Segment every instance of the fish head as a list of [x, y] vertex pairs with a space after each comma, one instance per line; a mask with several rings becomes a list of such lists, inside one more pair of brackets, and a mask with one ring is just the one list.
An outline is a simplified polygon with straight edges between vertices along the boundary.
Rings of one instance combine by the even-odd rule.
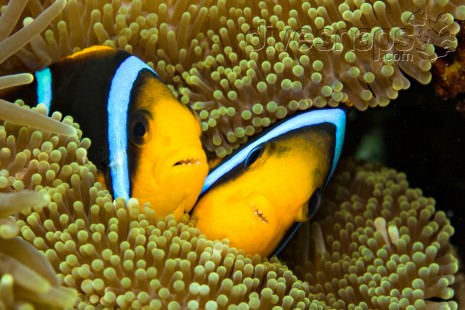
[[[315, 121], [295, 117], [273, 128], [234, 153], [210, 172], [206, 180], [202, 194], [191, 215], [197, 222], [197, 228], [210, 239], [229, 239], [231, 245], [250, 254], [271, 255], [294, 223], [307, 220], [318, 208], [322, 192], [339, 158], [345, 126], [345, 113], [341, 111], [332, 119], [333, 114], [326, 115], [321, 111], [306, 117], [316, 117]], [[326, 117], [331, 120], [326, 122]]]
[[183, 214], [190, 211], [199, 196], [204, 180], [208, 172], [207, 159], [200, 140], [201, 129], [200, 123], [195, 113], [176, 99], [168, 88], [158, 79], [145, 79], [139, 88], [139, 93], [136, 100], [135, 109], [129, 112], [128, 127], [129, 151], [133, 160], [130, 162], [132, 174], [131, 180], [132, 196], [138, 199], [141, 203], [150, 202], [152, 207], [157, 212], [157, 216], [165, 216], [172, 213], [177, 219]]
[[331, 151], [333, 143], [332, 134], [323, 129], [314, 128], [308, 132], [297, 131], [291, 134], [281, 137], [260, 145], [250, 151], [242, 167], [243, 171], [239, 175], [212, 189], [200, 199], [193, 212], [193, 216], [197, 221], [197, 226], [201, 232], [215, 239], [229, 238], [231, 245], [253, 254], [269, 255], [276, 247], [282, 238], [293, 223], [307, 220], [310, 215], [315, 212], [319, 204], [319, 197], [314, 198], [320, 194], [331, 168]]

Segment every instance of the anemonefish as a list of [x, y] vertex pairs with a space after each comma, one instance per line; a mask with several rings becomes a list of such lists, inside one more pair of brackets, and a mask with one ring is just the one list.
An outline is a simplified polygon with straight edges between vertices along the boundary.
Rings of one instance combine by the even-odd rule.
[[46, 105], [50, 111], [59, 111], [65, 115], [71, 115], [80, 125], [84, 136], [91, 138], [92, 144], [88, 156], [102, 173], [102, 180], [115, 197], [137, 198], [141, 205], [149, 201], [159, 217], [173, 213], [177, 219], [184, 213], [190, 211], [197, 199], [208, 171], [206, 156], [200, 141], [201, 128], [199, 120], [193, 111], [178, 101], [158, 76], [156, 72], [139, 59], [124, 51], [102, 46], [95, 46], [74, 54], [42, 70], [35, 73], [35, 82], [28, 85], [14, 88], [8, 93], [0, 94], [2, 98], [13, 100], [20, 98], [29, 104], [38, 102]]
[[210, 239], [219, 239], [228, 238], [231, 245], [248, 253], [266, 256], [279, 253], [284, 245], [295, 232], [302, 221], [309, 219], [318, 208], [322, 192], [335, 169], [341, 153], [345, 133], [346, 111], [340, 108], [329, 108], [306, 111], [291, 117], [274, 126], [232, 154], [208, 174], [198, 202], [192, 212], [192, 217], [197, 220], [197, 228]]

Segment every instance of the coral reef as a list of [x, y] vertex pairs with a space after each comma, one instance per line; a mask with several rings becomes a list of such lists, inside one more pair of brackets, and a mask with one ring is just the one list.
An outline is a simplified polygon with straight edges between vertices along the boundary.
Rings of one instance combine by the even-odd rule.
[[[191, 104], [201, 117], [205, 146], [222, 158], [264, 127], [294, 111], [312, 107], [335, 106], [343, 102], [361, 109], [386, 104], [397, 96], [399, 90], [410, 87], [404, 73], [423, 83], [428, 83], [431, 78], [429, 70], [436, 56], [433, 44], [452, 51], [457, 45], [455, 35], [460, 29], [453, 19], [465, 19], [465, 8], [462, 1], [307, 1], [287, 1], [277, 4], [271, 0], [255, 2], [251, 1], [170, 1], [162, 2], [134, 0], [129, 2], [115, 1], [111, 3], [70, 0], [59, 17], [52, 22], [48, 29], [1, 66], [2, 72], [37, 69], [75, 51], [94, 44], [104, 44], [125, 49], [150, 62], [165, 81], [170, 84], [182, 102]], [[36, 2], [22, 5], [24, 10], [19, 19], [32, 26], [32, 21], [47, 5]], [[12, 20], [14, 15], [3, 6], [1, 12]], [[14, 29], [23, 27], [18, 23]]]
[[465, 32], [463, 28], [465, 22], [460, 22], [461, 29], [458, 35], [458, 46], [454, 53], [446, 54], [433, 64], [432, 72], [433, 74], [433, 82], [436, 93], [444, 99], [456, 98], [457, 96], [456, 110], [465, 115], [465, 102], [464, 98], [465, 92]]
[[296, 274], [310, 283], [317, 283], [310, 287], [310, 298], [325, 302], [331, 307], [339, 309], [350, 309], [357, 307], [364, 309], [422, 309], [457, 308], [457, 304], [451, 300], [454, 294], [453, 290], [450, 286], [454, 283], [454, 275], [458, 270], [458, 262], [449, 240], [454, 231], [443, 211], [435, 212], [435, 200], [423, 197], [421, 190], [410, 188], [405, 175], [394, 170], [370, 164], [357, 164], [352, 161], [346, 161], [342, 166], [325, 195], [320, 211], [314, 220], [305, 224], [299, 232], [299, 240], [284, 255], [295, 267]]
[[460, 32], [457, 35], [459, 43], [454, 53], [448, 53], [439, 58], [433, 65], [432, 71], [434, 79], [434, 85], [437, 94], [445, 98], [449, 98], [457, 96], [457, 95], [465, 92], [464, 79], [465, 81], [465, 70], [464, 66], [465, 62], [465, 32], [463, 28], [464, 22], [460, 22], [461, 28]]

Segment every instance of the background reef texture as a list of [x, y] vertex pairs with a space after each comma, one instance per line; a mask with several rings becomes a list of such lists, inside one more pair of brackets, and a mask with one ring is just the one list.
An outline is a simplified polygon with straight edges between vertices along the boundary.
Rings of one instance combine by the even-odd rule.
[[[305, 309], [456, 309], [465, 291], [457, 257], [465, 247], [463, 238], [451, 239], [452, 234], [464, 236], [463, 214], [465, 161], [464, 118], [456, 109], [457, 99], [435, 99], [434, 88], [418, 85], [431, 82], [431, 62], [457, 48], [458, 25], [453, 19], [465, 19], [464, 1], [287, 1], [277, 4], [273, 1], [116, 1], [48, 1], [1, 0], [0, 14], [0, 89], [31, 81], [30, 74], [7, 75], [37, 69], [86, 46], [104, 44], [129, 50], [152, 64], [182, 102], [191, 104], [201, 116], [205, 147], [220, 158], [276, 120], [299, 110], [345, 104], [353, 107], [348, 127], [345, 157], [354, 156], [373, 163], [345, 159], [327, 190], [318, 217], [304, 225], [297, 238], [278, 259], [247, 256], [224, 241], [208, 241], [186, 215], [179, 223], [170, 218], [154, 221], [154, 211], [131, 200], [114, 199], [94, 178], [95, 166], [86, 159], [91, 144], [70, 117], [54, 113], [51, 118], [38, 118], [45, 113], [43, 106], [31, 110], [18, 101], [16, 105], [0, 100], [0, 149], [0, 309], [31, 305], [40, 308], [98, 307], [192, 309], [200, 308]], [[384, 52], [382, 32], [401, 44], [400, 28], [412, 38], [412, 61], [394, 61], [405, 52], [399, 44]], [[351, 51], [350, 44], [359, 29], [369, 29], [365, 39], [379, 52], [381, 61], [374, 61], [372, 51]], [[305, 45], [292, 40], [284, 47], [287, 34], [305, 26]], [[334, 50], [308, 49], [308, 44], [323, 47], [325, 34], [335, 40]], [[436, 84], [448, 76], [438, 69]], [[30, 112], [21, 120], [15, 112]]]

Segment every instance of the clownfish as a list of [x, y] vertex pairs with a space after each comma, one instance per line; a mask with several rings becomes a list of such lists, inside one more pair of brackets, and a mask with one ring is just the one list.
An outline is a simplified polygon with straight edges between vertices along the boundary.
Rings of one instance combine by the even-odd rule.
[[139, 59], [125, 51], [103, 46], [95, 46], [73, 54], [42, 70], [34, 73], [35, 81], [31, 84], [10, 89], [8, 93], [0, 94], [2, 98], [13, 100], [20, 98], [27, 103], [35, 102], [45, 104], [49, 112], [59, 111], [65, 115], [71, 115], [80, 125], [84, 135], [93, 141], [88, 156], [101, 172], [97, 179], [104, 183], [114, 196], [128, 199], [135, 196], [142, 204], [149, 201], [159, 216], [165, 216], [172, 213], [177, 218], [190, 211], [197, 199], [208, 171], [207, 159], [200, 140], [201, 131], [200, 122], [194, 111], [179, 102], [158, 76], [156, 72]]
[[293, 235], [302, 222], [308, 220], [318, 209], [322, 193], [335, 169], [340, 157], [344, 139], [346, 120], [346, 111], [340, 108], [327, 108], [307, 111], [293, 116], [275, 125], [246, 145], [237, 150], [210, 172], [205, 181], [200, 198], [192, 212], [192, 216], [197, 222], [197, 228], [210, 239], [229, 239], [230, 245], [243, 250], [248, 254], [259, 254], [267, 257], [279, 246], [274, 255], [278, 254]]

